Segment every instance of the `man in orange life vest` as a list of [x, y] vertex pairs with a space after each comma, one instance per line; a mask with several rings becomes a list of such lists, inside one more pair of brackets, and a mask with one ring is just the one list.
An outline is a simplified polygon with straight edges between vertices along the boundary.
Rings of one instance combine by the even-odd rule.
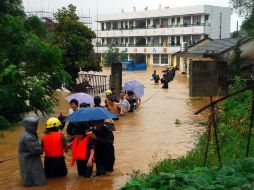
[[75, 163], [76, 160], [77, 164], [77, 168], [79, 176], [84, 176], [82, 177], [88, 178], [91, 176], [93, 168], [94, 150], [93, 143], [92, 145], [92, 140], [91, 136], [87, 135], [86, 134], [86, 127], [82, 126], [78, 126], [76, 132], [77, 135], [73, 141], [72, 146], [72, 167]]
[[61, 132], [58, 132], [59, 127], [61, 126], [61, 122], [56, 118], [52, 117], [52, 118], [48, 119], [45, 126], [46, 126], [46, 130], [44, 135], [42, 138], [42, 146], [45, 153], [44, 166], [45, 173], [47, 178], [55, 177], [59, 177], [66, 176], [68, 172], [63, 154], [64, 148], [67, 152], [67, 141], [64, 136]]

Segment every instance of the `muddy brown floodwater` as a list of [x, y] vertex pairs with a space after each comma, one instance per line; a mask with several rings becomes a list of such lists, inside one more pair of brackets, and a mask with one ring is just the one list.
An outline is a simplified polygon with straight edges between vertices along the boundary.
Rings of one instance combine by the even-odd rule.
[[[142, 105], [134, 112], [122, 117], [116, 123], [117, 130], [114, 132], [115, 138], [115, 149], [116, 159], [114, 172], [102, 177], [93, 177], [90, 179], [79, 178], [77, 175], [76, 167], [70, 168], [70, 153], [66, 155], [66, 159], [69, 172], [67, 177], [48, 180], [48, 185], [39, 189], [45, 190], [64, 190], [80, 189], [91, 190], [106, 190], [117, 189], [123, 185], [129, 177], [130, 173], [135, 170], [148, 171], [150, 166], [157, 161], [170, 156], [174, 158], [184, 155], [192, 148], [198, 134], [203, 128], [196, 123], [202, 116], [193, 116], [193, 113], [204, 105], [204, 101], [191, 99], [188, 95], [188, 79], [184, 76], [177, 73], [174, 81], [169, 84], [169, 89], [162, 89], [160, 84], [155, 84], [150, 78], [154, 68], [150, 67], [147, 71], [123, 72], [123, 83], [130, 79], [135, 79], [141, 81], [145, 86], [145, 94], [142, 100]], [[0, 189], [18, 189], [23, 189], [19, 172], [18, 159], [7, 161], [0, 163]], [[19, 136], [23, 132], [23, 127], [18, 127], [13, 131], [0, 132], [0, 160], [4, 160], [17, 157], [18, 142]], [[68, 104], [64, 99], [68, 94], [61, 92], [56, 93], [60, 101], [56, 109], [56, 113], [62, 112], [67, 114]], [[45, 120], [40, 123], [38, 133], [41, 138], [44, 128]], [[160, 74], [164, 67], [157, 67], [156, 69]], [[176, 119], [180, 120], [180, 125], [175, 125]], [[39, 188], [28, 188], [31, 190]], [[109, 72], [108, 70], [103, 72]]]

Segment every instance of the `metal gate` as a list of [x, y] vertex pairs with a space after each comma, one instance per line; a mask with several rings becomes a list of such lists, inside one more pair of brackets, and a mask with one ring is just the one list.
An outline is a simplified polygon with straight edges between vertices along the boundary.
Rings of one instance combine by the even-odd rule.
[[102, 93], [106, 91], [106, 89], [109, 89], [110, 83], [110, 75], [107, 75], [99, 73], [85, 72], [79, 72], [79, 77], [78, 77], [75, 91], [78, 92], [84, 92], [91, 95], [97, 95]]

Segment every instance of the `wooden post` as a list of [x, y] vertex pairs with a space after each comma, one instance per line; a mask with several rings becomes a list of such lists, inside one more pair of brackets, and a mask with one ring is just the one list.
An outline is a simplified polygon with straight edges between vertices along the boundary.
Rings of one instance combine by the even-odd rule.
[[215, 110], [214, 112], [215, 106], [215, 105], [212, 100], [212, 96], [210, 96], [211, 105], [212, 119], [212, 124], [214, 128], [215, 138], [215, 139], [217, 150], [218, 157], [219, 167], [223, 166], [222, 165], [221, 157], [220, 153], [220, 149], [218, 139], [217, 125], [215, 115]]
[[210, 142], [209, 142], [211, 138], [211, 119], [208, 124], [207, 133], [207, 141], [205, 155], [203, 166], [205, 167], [208, 153], [209, 147]]

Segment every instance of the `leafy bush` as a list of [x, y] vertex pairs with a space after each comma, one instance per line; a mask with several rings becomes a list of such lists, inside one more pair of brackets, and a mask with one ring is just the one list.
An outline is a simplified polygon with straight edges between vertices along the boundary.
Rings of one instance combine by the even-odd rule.
[[158, 190], [176, 190], [180, 189], [189, 190], [196, 190], [200, 189], [209, 190], [214, 190], [235, 189], [233, 190], [242, 189], [254, 189], [254, 158], [249, 157], [243, 160], [238, 160], [232, 161], [225, 165], [221, 168], [215, 167], [210, 168], [204, 167], [196, 167], [192, 170], [184, 169], [174, 171], [176, 172], [168, 173], [163, 172], [156, 175], [152, 173], [146, 176], [145, 180], [137, 178], [134, 178], [124, 186], [121, 190]]

